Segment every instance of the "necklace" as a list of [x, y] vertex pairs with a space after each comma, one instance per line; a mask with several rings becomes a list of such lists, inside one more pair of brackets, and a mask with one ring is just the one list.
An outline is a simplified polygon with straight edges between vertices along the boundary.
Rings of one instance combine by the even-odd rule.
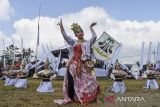
[[86, 41], [83, 39], [78, 39], [78, 43], [80, 44]]

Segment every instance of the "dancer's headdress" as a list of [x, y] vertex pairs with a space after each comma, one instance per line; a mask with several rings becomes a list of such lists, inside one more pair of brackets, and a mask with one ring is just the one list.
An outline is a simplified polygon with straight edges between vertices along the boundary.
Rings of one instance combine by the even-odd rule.
[[83, 32], [82, 28], [80, 27], [81, 26], [76, 23], [73, 23], [71, 26], [71, 30], [73, 30], [75, 34], [82, 31]]
[[45, 62], [44, 63], [44, 64], [49, 66], [50, 63], [48, 57]]

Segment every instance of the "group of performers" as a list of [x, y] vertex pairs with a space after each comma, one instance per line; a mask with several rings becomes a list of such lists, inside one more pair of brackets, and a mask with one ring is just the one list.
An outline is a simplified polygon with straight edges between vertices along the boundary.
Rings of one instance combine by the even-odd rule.
[[5, 81], [5, 84], [3, 85], [8, 86], [14, 86], [18, 88], [27, 88], [27, 78], [29, 71], [30, 70], [25, 69], [25, 65], [26, 65], [25, 61], [23, 60], [21, 64], [21, 66], [19, 70], [16, 70], [15, 67], [14, 63], [10, 66], [8, 70], [3, 72], [3, 77]]
[[[73, 102], [79, 102], [84, 105], [86, 105], [93, 101], [96, 101], [98, 95], [100, 91], [100, 87], [97, 82], [95, 73], [94, 72], [92, 57], [92, 53], [91, 48], [97, 37], [95, 32], [93, 28], [96, 24], [97, 23], [91, 23], [90, 28], [92, 35], [91, 39], [87, 41], [87, 40], [84, 39], [84, 33], [82, 29], [77, 23], [73, 23], [72, 26], [71, 26], [77, 40], [72, 39], [70, 36], [68, 36], [64, 29], [63, 24], [61, 19], [58, 24], [60, 27], [61, 32], [63, 37], [70, 47], [70, 55], [71, 57], [68, 62], [66, 71], [64, 75], [63, 91], [64, 99], [54, 100], [55, 103], [61, 104], [65, 104]], [[25, 69], [25, 61], [22, 61], [20, 70], [14, 70], [14, 66], [11, 66], [8, 72], [4, 72], [5, 80], [5, 86], [10, 86], [10, 85], [14, 86], [18, 88], [27, 88], [27, 78], [29, 71], [28, 69]], [[45, 65], [45, 69], [38, 72], [36, 70], [36, 75], [42, 78], [42, 81], [39, 86], [37, 90], [39, 92], [54, 92], [54, 89], [50, 78], [54, 75], [54, 71], [49, 69], [49, 60], [47, 59], [44, 64]], [[119, 93], [123, 93], [126, 91], [126, 87], [124, 81], [125, 76], [126, 77], [127, 73], [121, 69], [120, 63], [116, 63], [115, 68], [112, 72], [115, 78], [111, 90], [112, 91], [116, 93], [121, 92]], [[157, 83], [153, 76], [157, 74], [152, 68], [152, 66], [150, 63], [146, 72], [148, 79], [146, 85], [146, 89], [157, 89], [159, 88]]]
[[[8, 71], [6, 71], [2, 72], [4, 80], [5, 81], [4, 86], [15, 86], [17, 88], [27, 88], [27, 78], [29, 74], [29, 69], [26, 68], [26, 64], [24, 59], [21, 63], [20, 69], [16, 70], [15, 67], [15, 65], [13, 64], [9, 67]], [[50, 80], [51, 79], [50, 77], [56, 73], [54, 71], [49, 69], [49, 66], [50, 64], [48, 59], [48, 57], [44, 63], [44, 65], [45, 69], [35, 73], [37, 76], [42, 78], [42, 81], [39, 86], [37, 90], [37, 91], [41, 93], [46, 92], [54, 92], [54, 89]]]
[[[121, 64], [120, 63], [116, 63], [115, 68], [112, 72], [112, 73], [114, 76], [114, 82], [111, 88], [112, 89], [107, 89], [110, 91], [112, 91], [116, 93], [118, 92], [123, 93], [126, 91], [126, 87], [124, 81], [124, 80], [128, 74], [124, 71], [123, 70], [121, 67]], [[157, 82], [155, 78], [156, 78], [156, 75], [160, 75], [160, 72], [156, 72], [153, 68], [153, 64], [148, 64], [147, 69], [145, 72], [145, 73], [147, 76], [147, 81], [144, 88], [149, 89], [159, 89], [158, 83]]]

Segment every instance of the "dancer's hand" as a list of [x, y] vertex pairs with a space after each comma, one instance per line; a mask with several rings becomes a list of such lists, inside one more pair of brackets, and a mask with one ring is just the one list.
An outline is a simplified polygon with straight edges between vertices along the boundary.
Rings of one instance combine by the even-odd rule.
[[60, 19], [60, 23], [59, 21], [57, 25], [62, 26], [63, 24], [62, 23], [62, 19]]
[[94, 22], [90, 25], [90, 29], [91, 28], [97, 24], [98, 23]]
[[[62, 19], [60, 19], [60, 22], [57, 25], [59, 25], [62, 33], [64, 31], [64, 28], [63, 27]], [[63, 34], [63, 33], [62, 34]]]

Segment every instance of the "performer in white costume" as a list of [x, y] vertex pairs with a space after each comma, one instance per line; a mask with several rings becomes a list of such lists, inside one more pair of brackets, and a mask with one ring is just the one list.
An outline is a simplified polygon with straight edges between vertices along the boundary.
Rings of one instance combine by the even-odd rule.
[[17, 80], [16, 75], [17, 77], [17, 71], [15, 70], [15, 66], [16, 65], [12, 64], [9, 71], [5, 74], [7, 76], [4, 86], [14, 86], [15, 85]]
[[2, 81], [3, 79], [6, 85], [8, 81], [8, 79], [10, 77], [7, 76], [9, 71], [9, 68], [7, 69], [6, 70], [1, 72], [2, 77]]
[[46, 92], [54, 92], [54, 88], [52, 86], [52, 81], [51, 83], [50, 78], [54, 73], [54, 71], [53, 70], [49, 70], [49, 61], [50, 60], [46, 59], [45, 63], [44, 66], [45, 64], [45, 69], [38, 72], [37, 75], [38, 76], [43, 78], [42, 81], [39, 86], [37, 90], [37, 91], [41, 93]]
[[158, 74], [160, 73], [153, 70], [153, 65], [152, 64], [148, 64], [148, 70], [147, 68], [146, 73], [148, 78], [146, 84], [146, 88], [149, 89], [158, 89], [159, 87], [157, 81], [156, 81], [154, 76], [157, 74]]
[[16, 83], [15, 86], [15, 87], [20, 88], [27, 88], [27, 77], [29, 73], [29, 70], [27, 69], [25, 69], [26, 64], [24, 60], [23, 60], [21, 64], [21, 68], [18, 73], [17, 75], [17, 79], [18, 78]]
[[123, 93], [126, 91], [126, 87], [124, 82], [123, 79], [127, 74], [127, 73], [121, 70], [120, 65], [118, 62], [115, 66], [115, 70], [112, 71], [113, 76], [114, 74], [115, 80], [113, 86], [111, 90], [112, 91], [116, 93], [120, 92]]

